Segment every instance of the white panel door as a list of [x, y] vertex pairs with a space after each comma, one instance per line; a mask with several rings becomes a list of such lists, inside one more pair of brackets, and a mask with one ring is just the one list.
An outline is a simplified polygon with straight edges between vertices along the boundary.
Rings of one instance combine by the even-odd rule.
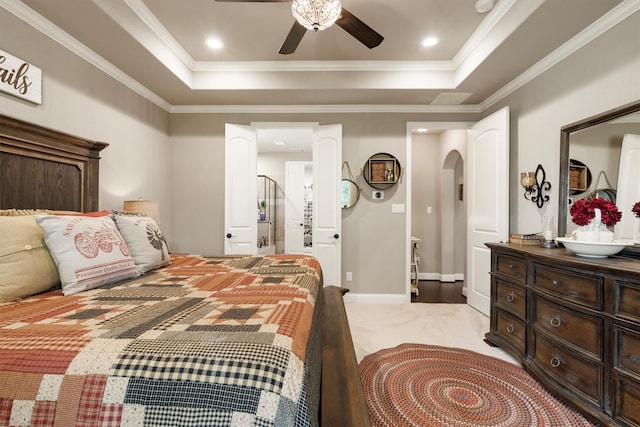
[[640, 200], [640, 175], [638, 172], [640, 169], [640, 135], [631, 134], [627, 134], [623, 137], [618, 176], [616, 202], [618, 208], [622, 213], [622, 219], [614, 228], [614, 235], [615, 239], [631, 239], [636, 240], [640, 239], [640, 231], [636, 229], [638, 226], [634, 215], [631, 210], [634, 204]]
[[469, 189], [467, 201], [467, 270], [465, 277], [467, 284], [467, 300], [470, 306], [489, 316], [490, 306], [490, 251], [484, 244], [488, 242], [508, 241], [509, 225], [509, 186], [508, 182], [509, 164], [509, 108], [505, 107], [475, 124], [469, 132], [468, 151], [468, 168], [466, 189]]
[[225, 124], [225, 240], [224, 251], [226, 255], [237, 254], [257, 254], [257, 142], [255, 128], [231, 124]]
[[313, 173], [313, 229], [313, 254], [318, 260], [323, 270], [324, 286], [330, 285], [341, 286], [341, 221], [342, 217], [341, 208], [341, 191], [340, 187], [341, 175], [342, 125], [328, 125], [314, 128], [313, 157], [314, 164]]
[[300, 254], [304, 253], [304, 188], [305, 166], [309, 162], [286, 162], [285, 165], [285, 191], [286, 195], [285, 216], [285, 253]]

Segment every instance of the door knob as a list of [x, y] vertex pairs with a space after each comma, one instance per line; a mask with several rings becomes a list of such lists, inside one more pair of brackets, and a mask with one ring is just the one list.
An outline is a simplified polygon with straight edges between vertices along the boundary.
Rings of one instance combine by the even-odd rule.
[[338, 235], [337, 233], [332, 236], [334, 239], [339, 239], [340, 235], [339, 237], [339, 233]]
[[226, 236], [228, 238], [232, 238], [232, 234], [231, 233], [227, 233]]

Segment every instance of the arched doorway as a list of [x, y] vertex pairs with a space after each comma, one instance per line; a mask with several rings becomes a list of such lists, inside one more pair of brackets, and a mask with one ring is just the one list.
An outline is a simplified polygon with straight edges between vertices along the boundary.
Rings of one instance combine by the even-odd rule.
[[[466, 245], [466, 207], [464, 199], [464, 159], [462, 155], [456, 148], [444, 154], [441, 175], [441, 233], [442, 237], [441, 242], [441, 282], [452, 282], [464, 280]], [[463, 288], [464, 295], [467, 289]]]

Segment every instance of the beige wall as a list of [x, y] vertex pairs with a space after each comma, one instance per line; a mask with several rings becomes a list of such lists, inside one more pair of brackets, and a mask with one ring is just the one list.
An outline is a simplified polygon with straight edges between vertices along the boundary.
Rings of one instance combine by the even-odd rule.
[[[179, 251], [211, 254], [223, 252], [224, 220], [224, 126], [226, 122], [248, 125], [252, 122], [318, 122], [322, 124], [341, 123], [343, 128], [343, 161], [348, 161], [359, 186], [363, 189], [360, 200], [354, 208], [343, 211], [342, 254], [343, 284], [355, 293], [379, 294], [404, 294], [406, 279], [405, 250], [406, 215], [391, 213], [391, 204], [407, 203], [406, 178], [392, 189], [386, 190], [384, 201], [372, 201], [372, 189], [361, 179], [361, 169], [368, 157], [378, 152], [387, 152], [397, 157], [404, 169], [406, 165], [406, 122], [411, 121], [443, 121], [450, 116], [439, 114], [250, 114], [171, 114], [170, 129], [172, 168], [173, 221], [172, 226], [175, 235], [180, 236], [172, 249]], [[477, 119], [477, 115], [455, 115], [455, 121], [469, 121]], [[353, 281], [347, 283], [343, 276], [349, 271], [353, 273]]]
[[[124, 199], [141, 197], [160, 200], [163, 225], [173, 252], [222, 253], [224, 176], [224, 123], [316, 121], [322, 124], [343, 123], [343, 160], [347, 160], [356, 175], [369, 155], [382, 151], [396, 155], [404, 167], [407, 163], [406, 144], [406, 123], [422, 121], [476, 121], [480, 115], [456, 114], [168, 114], [7, 13], [0, 10], [0, 27], [3, 49], [44, 69], [43, 105], [37, 106], [0, 93], [0, 113], [30, 121], [84, 137], [109, 142], [101, 163], [100, 206], [104, 209], [119, 209]], [[556, 215], [557, 208], [559, 130], [564, 125], [640, 98], [640, 59], [637, 34], [640, 17], [631, 18], [492, 107], [484, 115], [505, 105], [511, 106], [511, 184], [510, 229], [514, 232], [538, 231], [544, 214]], [[357, 293], [380, 294], [404, 294], [407, 268], [405, 262], [406, 234], [405, 215], [391, 214], [391, 203], [407, 203], [407, 184], [404, 178], [392, 191], [386, 191], [384, 202], [371, 201], [371, 191], [360, 178], [358, 182], [365, 190], [358, 206], [343, 212], [343, 272], [353, 271], [353, 282], [343, 283]], [[524, 199], [518, 183], [519, 170], [533, 170], [538, 163], [542, 163], [553, 186], [550, 203], [540, 210]]]
[[441, 225], [442, 221], [441, 210], [441, 179], [442, 173], [441, 150], [442, 144], [440, 135], [413, 135], [412, 140], [412, 198], [411, 235], [420, 239], [416, 253], [420, 258], [419, 271], [422, 278], [427, 277], [431, 280], [439, 280], [442, 271], [441, 254]]
[[[640, 99], [640, 41], [638, 30], [640, 26], [640, 13], [636, 13], [528, 84], [492, 107], [487, 114], [507, 105], [511, 108], [510, 135], [511, 139], [510, 228], [511, 232], [528, 233], [540, 231], [544, 215], [554, 215], [557, 221], [558, 201], [560, 135], [561, 127], [608, 110]], [[519, 184], [519, 171], [534, 171], [538, 163], [542, 164], [552, 185], [549, 203], [540, 210], [531, 202], [524, 199], [522, 188]]]
[[465, 266], [466, 218], [466, 208], [464, 200], [459, 200], [459, 185], [464, 182], [464, 162], [466, 155], [467, 130], [461, 124], [459, 129], [449, 129], [437, 135], [413, 135], [412, 140], [412, 203], [411, 234], [421, 239], [417, 251], [421, 261], [419, 265], [420, 279], [427, 280], [452, 281], [463, 278]]
[[100, 168], [100, 209], [122, 209], [123, 200], [141, 198], [159, 200], [162, 226], [166, 234], [170, 236], [171, 210], [169, 194], [169, 161], [168, 113], [147, 101], [124, 86], [2, 9], [0, 9], [0, 29], [2, 49], [43, 69], [43, 97], [41, 105], [33, 104], [0, 92], [0, 113], [82, 137], [105, 142], [110, 144], [102, 153]]

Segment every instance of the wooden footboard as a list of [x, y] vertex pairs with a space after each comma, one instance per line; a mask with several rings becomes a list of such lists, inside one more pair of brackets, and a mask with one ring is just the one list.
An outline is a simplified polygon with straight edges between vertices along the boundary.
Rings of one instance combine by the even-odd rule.
[[364, 395], [363, 387], [344, 305], [343, 296], [348, 290], [334, 286], [324, 287], [323, 302], [323, 325], [321, 407], [320, 421], [322, 426], [331, 427], [339, 426], [344, 427], [354, 426], [361, 427], [370, 427], [370, 421]]

